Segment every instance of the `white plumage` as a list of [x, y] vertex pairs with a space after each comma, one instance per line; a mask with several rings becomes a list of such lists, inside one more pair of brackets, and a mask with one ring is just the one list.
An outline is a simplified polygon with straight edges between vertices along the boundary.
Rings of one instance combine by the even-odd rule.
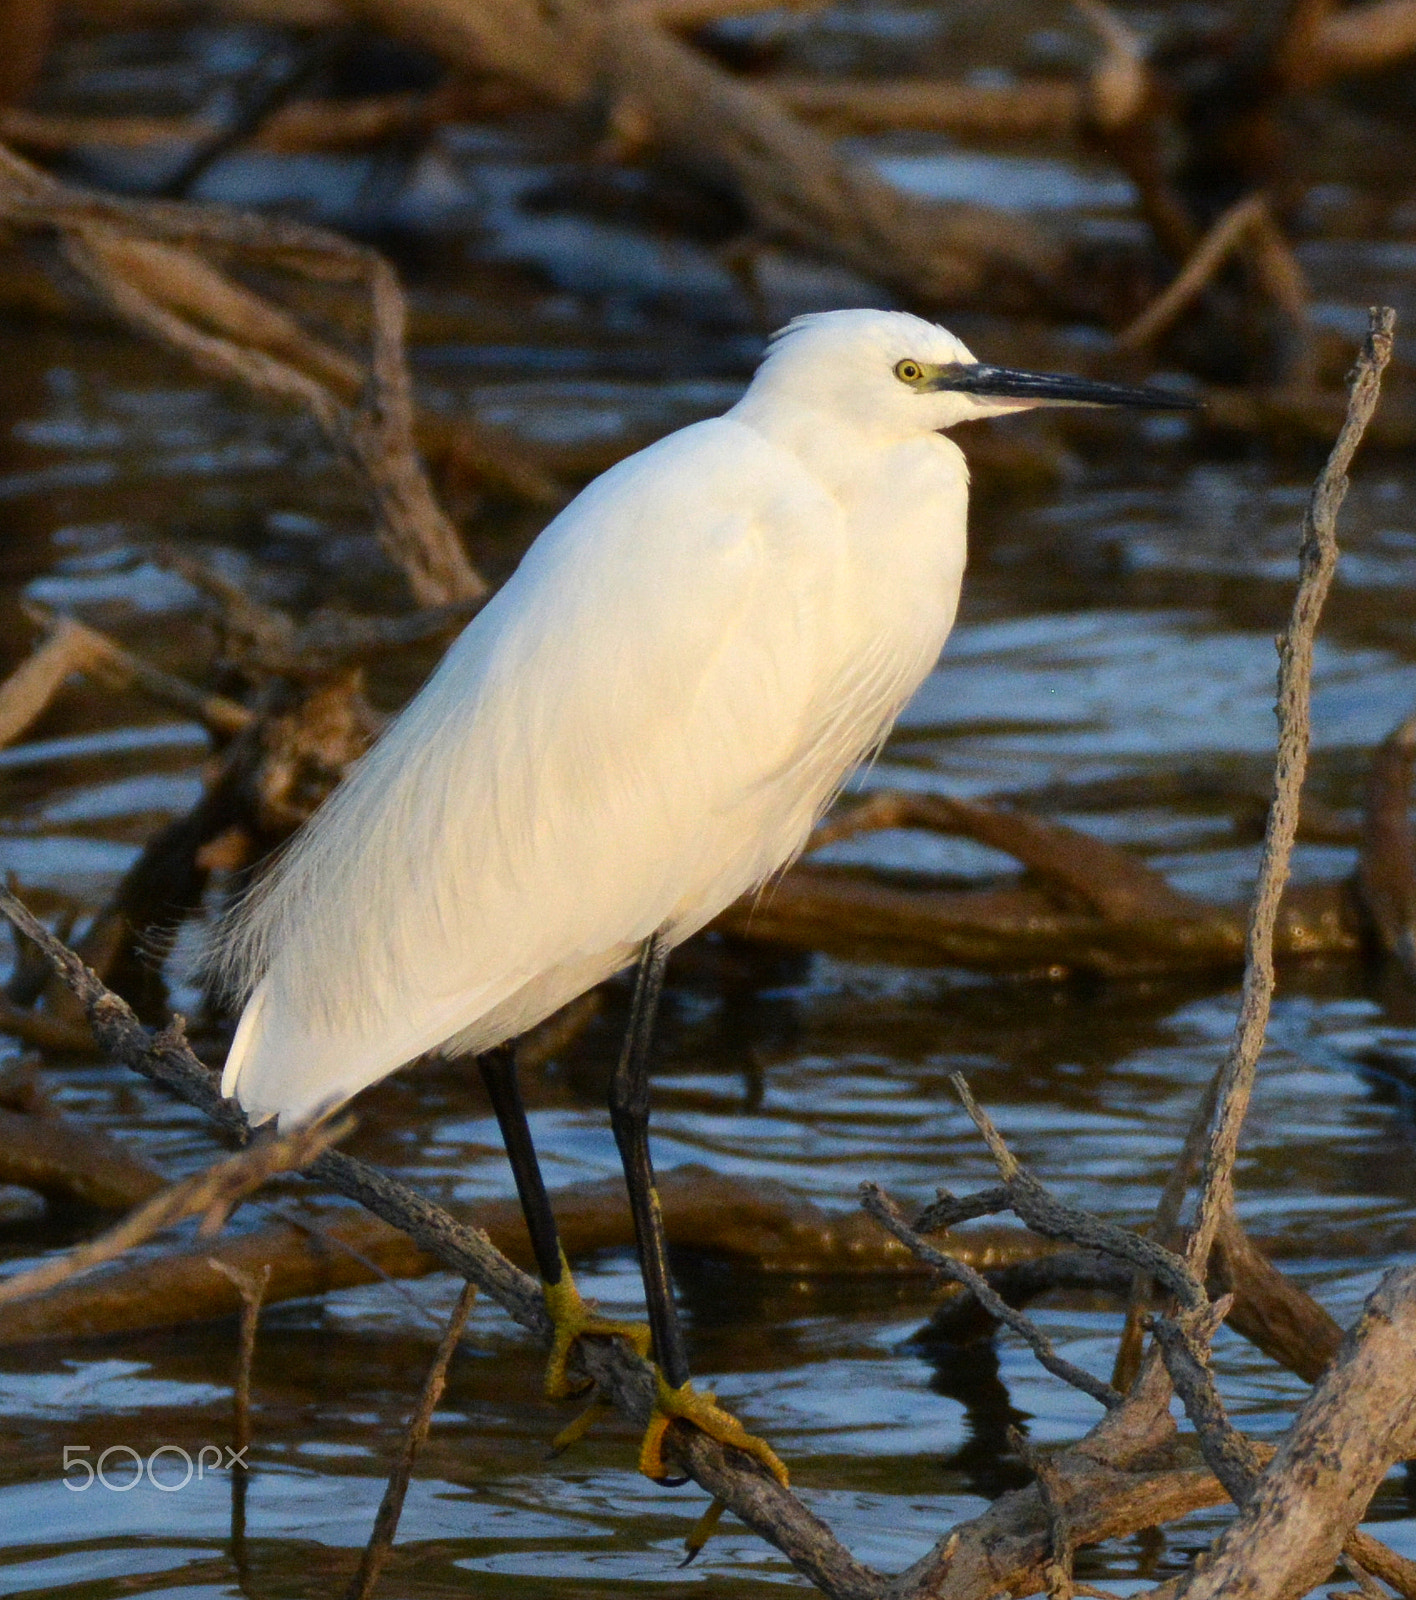
[[975, 360], [947, 331], [904, 313], [842, 312], [800, 319], [776, 341], [743, 399], [723, 417], [690, 426], [616, 466], [587, 488], [536, 540], [513, 577], [463, 632], [432, 677], [233, 920], [222, 958], [249, 996], [222, 1080], [253, 1117], [303, 1118], [343, 1100], [424, 1052], [479, 1052], [516, 1034], [627, 963], [656, 929], [676, 944], [790, 860], [851, 767], [877, 743], [933, 664], [954, 620], [965, 558], [967, 470], [958, 448], [936, 431], [961, 420], [1039, 403], [906, 382], [912, 364], [953, 373]]

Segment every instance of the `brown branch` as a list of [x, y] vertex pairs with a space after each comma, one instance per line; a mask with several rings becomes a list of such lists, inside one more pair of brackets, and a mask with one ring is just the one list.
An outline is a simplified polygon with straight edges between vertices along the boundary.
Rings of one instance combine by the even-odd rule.
[[964, 836], [1011, 855], [1067, 897], [1090, 908], [1099, 918], [1117, 922], [1200, 916], [1209, 908], [1172, 888], [1162, 875], [1135, 857], [1085, 833], [1008, 808], [955, 797], [897, 791], [879, 791], [833, 812], [813, 833], [806, 849], [809, 853], [863, 831], [911, 827]]
[[1368, 800], [1357, 877], [1359, 892], [1382, 950], [1399, 961], [1412, 979], [1416, 981], [1416, 843], [1410, 823], [1411, 778], [1416, 752], [1416, 716], [1407, 719], [1385, 739], [1374, 757], [1368, 783]]
[[209, 1266], [229, 1282], [239, 1295], [241, 1307], [236, 1377], [233, 1386], [233, 1430], [235, 1455], [244, 1456], [252, 1440], [250, 1394], [257, 1325], [271, 1271], [268, 1264], [255, 1271], [243, 1271], [218, 1258], [209, 1258]]
[[369, 1541], [361, 1557], [360, 1564], [347, 1589], [345, 1600], [369, 1600], [392, 1547], [415, 1460], [430, 1431], [433, 1414], [445, 1388], [447, 1370], [475, 1300], [475, 1285], [465, 1283], [455, 1303], [424, 1384], [417, 1407], [409, 1423], [400, 1455], [391, 1473]]
[[[184, 314], [155, 299], [133, 274], [115, 266], [113, 257], [133, 259], [131, 244], [98, 223], [73, 229], [66, 242], [65, 255], [121, 318], [190, 360], [200, 371], [224, 381], [235, 381], [268, 399], [297, 406], [312, 415], [329, 442], [360, 471], [379, 515], [379, 530], [386, 550], [406, 574], [415, 598], [426, 606], [484, 594], [486, 586], [469, 565], [453, 527], [435, 501], [420, 462], [411, 454], [411, 424], [405, 383], [386, 391], [394, 365], [407, 376], [402, 363], [402, 303], [385, 264], [370, 262], [377, 345], [397, 347], [396, 364], [376, 354], [367, 406], [354, 409], [343, 404], [322, 380], [260, 348], [202, 330]], [[168, 251], [170, 246], [151, 245], [146, 252]], [[202, 293], [198, 278], [191, 292]], [[225, 308], [214, 308], [213, 321]]]
[[990, 303], [1033, 304], [1058, 290], [1063, 241], [1034, 222], [990, 206], [940, 205], [907, 195], [835, 150], [830, 141], [794, 116], [770, 89], [732, 76], [634, 7], [602, 8], [573, 0], [549, 12], [521, 0], [358, 0], [358, 12], [435, 51], [456, 70], [495, 71], [555, 105], [584, 104], [599, 87], [610, 94], [612, 128], [623, 147], [649, 146], [735, 190], [761, 232], [835, 257], [916, 297], [940, 304], [986, 297]]
[[[380, 535], [422, 604], [439, 605], [481, 595], [485, 589], [434, 495], [414, 446], [415, 422], [404, 355], [404, 301], [392, 270], [378, 254], [318, 229], [215, 207], [117, 199], [61, 185], [0, 146], [0, 216], [16, 228], [57, 230], [70, 263], [118, 316], [223, 380], [238, 382], [267, 398], [306, 409], [330, 442], [360, 473], [379, 517]], [[204, 254], [238, 257], [316, 280], [362, 286], [369, 309], [370, 343], [367, 360], [359, 361], [308, 334], [287, 312], [228, 278]], [[543, 505], [557, 503], [560, 491], [513, 441], [485, 435], [471, 424], [427, 417], [418, 425], [468, 476]]]
[[1211, 1254], [1208, 1285], [1211, 1296], [1232, 1295], [1233, 1303], [1226, 1322], [1273, 1359], [1309, 1382], [1315, 1381], [1330, 1364], [1341, 1343], [1342, 1329], [1312, 1297], [1286, 1277], [1248, 1237], [1231, 1208], [1222, 1213]]
[[202, 691], [180, 677], [164, 672], [122, 647], [107, 635], [71, 617], [52, 611], [34, 602], [21, 602], [25, 614], [38, 626], [66, 634], [75, 653], [75, 669], [113, 690], [137, 690], [157, 703], [182, 712], [225, 739], [250, 727], [256, 720], [255, 712], [227, 697]]
[[[434, 127], [443, 112], [439, 96], [403, 91], [348, 100], [298, 100], [278, 108], [263, 122], [249, 142], [252, 148], [284, 154], [358, 148]], [[219, 124], [203, 116], [120, 114], [65, 114], [12, 106], [0, 111], [0, 138], [24, 150], [51, 156], [96, 148], [138, 149], [193, 144], [211, 139], [219, 130]]]
[[91, 657], [78, 626], [62, 618], [56, 618], [43, 639], [0, 686], [0, 747], [8, 745], [21, 736], [33, 722], [39, 718], [71, 675], [84, 670]]
[[1064, 79], [1037, 79], [996, 87], [949, 80], [913, 79], [864, 80], [794, 77], [783, 74], [760, 80], [782, 105], [807, 120], [821, 123], [836, 133], [900, 130], [937, 131], [991, 139], [1067, 138], [1080, 130], [1085, 96], [1077, 84]]
[[164, 1188], [163, 1174], [110, 1135], [70, 1117], [48, 1113], [37, 1115], [0, 1108], [0, 1182], [18, 1185], [53, 1199], [116, 1210], [143, 1204]]
[[1416, 51], [1416, 0], [1372, 0], [1330, 11], [1318, 28], [1315, 43], [1315, 59], [1306, 75], [1308, 83], [1337, 75], [1382, 70]]
[[1260, 230], [1274, 226], [1266, 195], [1251, 194], [1234, 203], [1212, 224], [1166, 289], [1115, 338], [1118, 349], [1139, 349], [1163, 335], [1210, 284], [1225, 265]]

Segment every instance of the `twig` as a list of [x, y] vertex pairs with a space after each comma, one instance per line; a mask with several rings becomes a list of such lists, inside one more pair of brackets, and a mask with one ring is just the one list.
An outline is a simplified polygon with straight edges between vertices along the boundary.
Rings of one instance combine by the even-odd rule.
[[1115, 338], [1119, 349], [1137, 349], [1151, 342], [1165, 332], [1203, 291], [1227, 261], [1269, 213], [1267, 198], [1262, 194], [1251, 194], [1232, 204], [1206, 232], [1177, 275], [1159, 296]]
[[1123, 1260], [1150, 1273], [1189, 1310], [1201, 1310], [1210, 1304], [1203, 1288], [1185, 1261], [1154, 1241], [1057, 1200], [1013, 1156], [986, 1112], [978, 1105], [961, 1074], [950, 1074], [951, 1084], [985, 1140], [1004, 1180], [1009, 1208], [1033, 1230], [1048, 1238], [1060, 1239]]
[[246, 1273], [217, 1258], [210, 1258], [210, 1266], [233, 1284], [241, 1298], [237, 1365], [233, 1389], [233, 1461], [231, 1471], [231, 1536], [238, 1569], [245, 1564], [245, 1542], [246, 1500], [250, 1468], [246, 1458], [252, 1439], [251, 1414], [251, 1384], [258, 1319], [271, 1271], [270, 1263], [264, 1264], [258, 1272]]
[[893, 131], [906, 129], [955, 133], [991, 138], [1065, 138], [1076, 134], [1082, 121], [1083, 90], [1071, 80], [1038, 78], [997, 86], [950, 80], [911, 78], [848, 80], [780, 75], [763, 78], [763, 85], [782, 104], [805, 119], [823, 123], [833, 131]]
[[962, 1222], [996, 1214], [1009, 1209], [1009, 1189], [1001, 1185], [958, 1198], [943, 1189], [938, 1190], [936, 1200], [919, 1213], [911, 1223], [911, 1229], [921, 1234], [948, 1230]]
[[1196, 1276], [1203, 1276], [1222, 1211], [1231, 1202], [1233, 1165], [1266, 1030], [1274, 985], [1273, 942], [1279, 903], [1287, 879], [1309, 749], [1312, 657], [1316, 628], [1337, 561], [1335, 521], [1348, 487], [1347, 471], [1380, 397], [1381, 377], [1392, 351], [1396, 313], [1389, 308], [1372, 309], [1368, 334], [1353, 374], [1347, 418], [1313, 490], [1304, 519], [1300, 550], [1300, 578], [1289, 624], [1280, 644], [1277, 709], [1279, 729], [1273, 800], [1268, 816], [1246, 946], [1246, 964], [1240, 1010], [1232, 1041], [1218, 1076], [1217, 1111], [1206, 1156], [1204, 1180], [1196, 1221], [1187, 1250], [1187, 1261]]
[[344, 1600], [368, 1600], [392, 1547], [415, 1460], [430, 1430], [433, 1414], [444, 1390], [447, 1370], [475, 1300], [475, 1285], [466, 1283], [453, 1308], [406, 1433], [400, 1455], [392, 1471], [368, 1542]]
[[237, 1371], [233, 1391], [233, 1431], [236, 1453], [243, 1456], [252, 1440], [250, 1399], [251, 1378], [258, 1318], [271, 1270], [268, 1263], [257, 1273], [247, 1273], [218, 1258], [210, 1258], [210, 1266], [231, 1282], [241, 1296], [242, 1306], [239, 1330]]
[[[1168, 1248], [1179, 1245], [1179, 1218], [1190, 1183], [1205, 1148], [1218, 1092], [1218, 1074], [1211, 1079], [1192, 1118], [1179, 1154], [1166, 1180], [1150, 1231], [1150, 1236]], [[1154, 1282], [1149, 1274], [1140, 1271], [1133, 1279], [1124, 1323], [1113, 1370], [1112, 1382], [1124, 1392], [1130, 1389], [1139, 1373], [1144, 1339], [1144, 1322], [1148, 1303], [1154, 1291]]]
[[1040, 1364], [1055, 1376], [1109, 1408], [1120, 1403], [1122, 1396], [1113, 1388], [1057, 1354], [1055, 1346], [1030, 1318], [1007, 1304], [978, 1272], [933, 1247], [910, 1227], [896, 1203], [876, 1184], [865, 1182], [860, 1187], [862, 1207], [917, 1256], [947, 1278], [965, 1287], [992, 1316], [1014, 1330], [1029, 1345]]
[[203, 1235], [218, 1231], [234, 1205], [274, 1175], [304, 1168], [354, 1125], [350, 1117], [333, 1124], [322, 1124], [251, 1144], [247, 1149], [163, 1190], [128, 1214], [120, 1223], [96, 1237], [37, 1267], [0, 1281], [0, 1305], [35, 1295], [114, 1258], [190, 1216], [204, 1215]]
[[220, 159], [259, 132], [263, 125], [320, 73], [336, 65], [350, 51], [353, 30], [347, 26], [323, 30], [312, 45], [304, 45], [294, 63], [278, 63], [274, 71], [268, 58], [259, 62], [244, 87], [243, 101], [228, 126], [209, 133], [163, 182], [157, 193], [167, 198], [184, 199], [202, 176]]
[[62, 618], [56, 618], [43, 639], [0, 685], [0, 747], [13, 743], [43, 713], [70, 675], [84, 669], [89, 660], [89, 652], [77, 626]]
[[1215, 1385], [1209, 1365], [1209, 1349], [1212, 1338], [1228, 1312], [1232, 1297], [1226, 1296], [1208, 1307], [1172, 1318], [1158, 1316], [1151, 1321], [1171, 1379], [1195, 1428], [1206, 1460], [1237, 1506], [1246, 1504], [1262, 1468], [1253, 1448], [1230, 1422]]

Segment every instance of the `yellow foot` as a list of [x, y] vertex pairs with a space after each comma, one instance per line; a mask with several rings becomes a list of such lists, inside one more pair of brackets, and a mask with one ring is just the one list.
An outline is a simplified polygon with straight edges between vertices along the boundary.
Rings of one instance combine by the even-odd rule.
[[647, 1357], [650, 1344], [650, 1329], [645, 1325], [606, 1320], [595, 1315], [592, 1301], [589, 1305], [580, 1297], [562, 1251], [560, 1279], [554, 1284], [543, 1284], [545, 1303], [554, 1325], [554, 1337], [545, 1380], [545, 1395], [551, 1399], [568, 1398], [591, 1387], [589, 1383], [572, 1384], [567, 1372], [568, 1359], [575, 1343], [583, 1336], [624, 1338], [641, 1357]]
[[696, 1394], [688, 1382], [678, 1389], [670, 1388], [662, 1375], [658, 1373], [655, 1407], [640, 1450], [639, 1471], [658, 1483], [671, 1477], [662, 1450], [669, 1425], [676, 1420], [688, 1422], [719, 1442], [750, 1454], [785, 1488], [788, 1484], [788, 1472], [778, 1457], [764, 1441], [748, 1433], [737, 1419], [717, 1405], [713, 1393]]
[[726, 1506], [726, 1502], [716, 1497], [711, 1501], [707, 1510], [702, 1514], [685, 1540], [685, 1555], [679, 1567], [686, 1567], [694, 1561], [716, 1529]]

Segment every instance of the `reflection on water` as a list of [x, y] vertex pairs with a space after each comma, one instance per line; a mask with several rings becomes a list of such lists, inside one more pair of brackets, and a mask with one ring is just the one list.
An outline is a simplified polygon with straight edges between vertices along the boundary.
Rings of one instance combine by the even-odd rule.
[[[1307, 464], [1264, 457], [1197, 459], [1180, 436], [1116, 428], [1085, 447], [1057, 448], [1063, 471], [1041, 498], [983, 504], [963, 613], [950, 648], [866, 782], [976, 794], [1005, 789], [1144, 854], [1192, 893], [1242, 899], [1255, 866], [1249, 798], [1268, 783], [1275, 634], [1287, 609]], [[734, 952], [730, 962], [683, 963], [670, 992], [655, 1130], [660, 1165], [699, 1160], [843, 1208], [867, 1178], [910, 1200], [989, 1181], [992, 1170], [946, 1079], [962, 1069], [1019, 1154], [1065, 1196], [1124, 1223], [1144, 1220], [1233, 1021], [1234, 992], [1201, 981], [1057, 984]], [[228, 1475], [218, 1469], [181, 1488], [65, 1488], [64, 1447], [199, 1450], [228, 1438], [233, 1335], [225, 1326], [0, 1356], [0, 1594], [327, 1595], [347, 1580], [453, 1287], [440, 1277], [275, 1308], [264, 1317], [255, 1371], [255, 1440], [244, 1548], [230, 1545]], [[241, 404], [118, 334], [13, 324], [0, 330], [8, 377], [0, 439], [0, 503], [7, 517], [0, 632], [7, 666], [24, 650], [18, 598], [79, 609], [169, 670], [202, 673], [214, 643], [192, 591], [152, 559], [153, 543], [176, 540], [261, 597], [296, 609], [348, 600], [369, 611], [402, 603], [355, 495], [309, 426]], [[476, 229], [419, 277], [420, 378], [434, 407], [467, 410], [559, 450], [609, 453], [731, 403], [761, 343], [758, 311], [712, 247], [546, 205], [559, 158], [476, 128], [444, 139], [407, 177], [397, 208], [404, 230]], [[895, 1570], [1020, 1476], [1005, 1430], [1062, 1442], [1094, 1421], [1093, 1404], [1045, 1377], [1014, 1341], [955, 1350], [910, 1340], [932, 1303], [927, 1286], [774, 1280], [693, 1258], [679, 1263], [696, 1369], [786, 1457], [803, 1492], [864, 1560]], [[544, 1459], [560, 1417], [540, 1399], [540, 1358], [493, 1308], [475, 1311], [406, 1509], [386, 1593], [611, 1596], [696, 1584], [733, 1596], [793, 1580], [783, 1559], [731, 1525], [683, 1572], [677, 1546], [701, 1499], [635, 1477], [628, 1431], [608, 1424], [566, 1459]], [[1345, 1322], [1385, 1269], [1416, 1254], [1416, 1019], [1409, 999], [1362, 970], [1286, 972], [1238, 1173], [1244, 1216], [1293, 1273]], [[201, 733], [131, 696], [72, 689], [23, 744], [0, 754], [0, 866], [29, 890], [97, 906], [153, 830], [193, 801], [206, 748]], [[1348, 816], [1360, 801], [1365, 752], [1416, 702], [1416, 478], [1407, 462], [1362, 464], [1316, 670], [1314, 794]], [[472, 1076], [443, 1069], [373, 1094], [354, 1144], [473, 1218], [480, 1200], [512, 1189], [493, 1123]], [[258, 33], [194, 28], [181, 43], [66, 46], [69, 92], [94, 104], [201, 104], [260, 49]], [[527, 1083], [552, 1185], [618, 1172], [601, 1096], [623, 996], [577, 1047]], [[197, 1118], [101, 1064], [48, 1071], [57, 1105], [121, 1132], [174, 1174], [197, 1166], [211, 1149]], [[235, 155], [204, 180], [211, 197], [295, 201], [334, 221], [357, 215], [373, 180], [365, 157], [295, 161]], [[887, 833], [837, 847], [836, 858], [981, 882], [1012, 869], [979, 846]], [[1278, 1434], [1304, 1386], [1225, 1334], [1218, 1363], [1235, 1414], [1260, 1437]], [[1216, 1510], [1158, 1541], [1128, 1540], [1085, 1556], [1080, 1575], [1124, 1594], [1179, 1566], [1224, 1519]], [[1101, 211], [1127, 203], [1114, 178], [1037, 152], [1007, 169], [1017, 204]], [[787, 66], [890, 43], [844, 12], [809, 36], [776, 12], [740, 25], [747, 44], [774, 29]], [[1063, 1355], [1107, 1372], [1118, 1319], [1102, 1301], [1072, 1296], [1038, 1312]], [[997, 193], [999, 164], [943, 151], [881, 155], [896, 180], [935, 194]], [[1357, 270], [1411, 275], [1381, 241], [1311, 253], [1333, 301], [1379, 293]], [[996, 42], [934, 11], [903, 13], [922, 62], [988, 60]], [[0, 1248], [16, 1263], [79, 1236], [92, 1219], [0, 1211]], [[787, 312], [852, 288], [804, 263], [763, 270]], [[633, 1262], [613, 1252], [584, 1266], [582, 1285], [615, 1313], [638, 1302]], [[1394, 1477], [1374, 1508], [1394, 1546], [1416, 1557], [1416, 1515]], [[477, 534], [488, 570], [506, 570], [526, 530], [513, 523]], [[1300, 878], [1349, 871], [1350, 847], [1315, 843], [1298, 852]], [[1056, 64], [1058, 44], [1030, 9], [1021, 65]], [[1133, 781], [1132, 801], [1096, 811], [1082, 785]], [[373, 692], [391, 702], [410, 689], [408, 664]]]

